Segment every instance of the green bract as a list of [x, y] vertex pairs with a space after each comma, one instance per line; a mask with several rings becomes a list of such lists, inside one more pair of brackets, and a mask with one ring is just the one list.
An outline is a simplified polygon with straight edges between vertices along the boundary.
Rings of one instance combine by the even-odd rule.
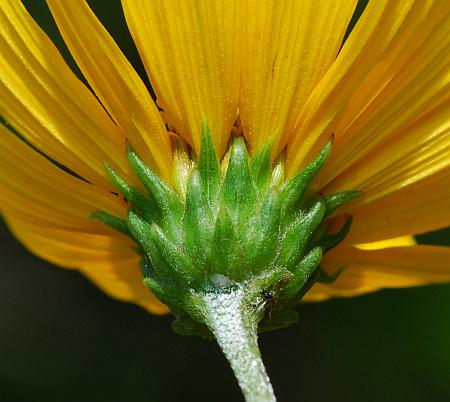
[[288, 181], [280, 180], [279, 168], [273, 169], [268, 145], [250, 159], [243, 138], [234, 138], [230, 149], [228, 165], [223, 174], [208, 129], [204, 123], [200, 157], [189, 175], [185, 198], [157, 177], [132, 150], [128, 150], [129, 162], [147, 190], [147, 194], [123, 181], [112, 169], [108, 168], [112, 180], [131, 206], [126, 222], [102, 212], [96, 212], [93, 216], [111, 227], [132, 237], [138, 243], [142, 257], [141, 266], [145, 284], [160, 300], [169, 306], [176, 317], [173, 327], [178, 333], [210, 336], [211, 327], [206, 306], [209, 295], [228, 294], [239, 291], [242, 295], [241, 306], [259, 325], [259, 331], [286, 326], [297, 319], [295, 308], [303, 295], [315, 281], [334, 280], [321, 271], [320, 264], [323, 253], [335, 246], [346, 236], [351, 224], [350, 217], [338, 233], [328, 234], [325, 219], [338, 207], [360, 194], [356, 190], [326, 196], [310, 195], [306, 188], [325, 163], [331, 151], [332, 141], [328, 143], [317, 158], [300, 173]]

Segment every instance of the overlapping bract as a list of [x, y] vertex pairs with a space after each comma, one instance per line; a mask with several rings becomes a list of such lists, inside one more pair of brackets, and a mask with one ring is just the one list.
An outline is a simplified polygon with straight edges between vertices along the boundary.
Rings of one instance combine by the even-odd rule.
[[308, 185], [324, 165], [331, 151], [331, 140], [314, 161], [291, 180], [279, 183], [273, 172], [270, 147], [266, 147], [250, 160], [243, 138], [235, 138], [230, 149], [226, 168], [222, 172], [208, 127], [203, 124], [200, 158], [189, 174], [185, 199], [154, 174], [130, 148], [128, 155], [130, 164], [149, 193], [145, 193], [125, 183], [113, 170], [109, 169], [112, 180], [132, 206], [126, 222], [104, 212], [96, 212], [94, 216], [113, 228], [134, 238], [140, 246], [142, 255], [142, 269], [146, 284], [157, 297], [169, 306], [178, 318], [176, 327], [182, 332], [193, 326], [191, 319], [198, 316], [199, 302], [198, 295], [205, 292], [225, 291], [237, 286], [254, 287], [254, 292], [270, 292], [272, 301], [270, 325], [283, 325], [287, 314], [294, 316], [293, 309], [305, 292], [316, 280], [329, 279], [319, 267], [323, 253], [339, 244], [347, 233], [351, 222], [349, 218], [338, 233], [327, 234], [328, 224], [324, 221], [335, 209], [360, 194], [354, 190], [325, 197], [306, 193]]

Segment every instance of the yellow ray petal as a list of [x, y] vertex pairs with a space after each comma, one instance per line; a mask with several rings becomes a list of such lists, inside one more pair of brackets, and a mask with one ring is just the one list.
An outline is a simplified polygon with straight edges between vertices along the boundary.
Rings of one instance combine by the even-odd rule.
[[[421, 156], [432, 163], [439, 155], [433, 158], [428, 150], [440, 150], [442, 155], [448, 156], [450, 144], [449, 124], [450, 92], [450, 7], [449, 2], [445, 8], [436, 6], [430, 11], [427, 19], [416, 26], [409, 40], [398, 44], [386, 57], [382, 58], [353, 95], [342, 115], [337, 116], [335, 123], [336, 140], [333, 155], [322, 174], [322, 182], [327, 183], [340, 174], [340, 181], [357, 169], [363, 180], [371, 176], [373, 166], [365, 166], [374, 156], [378, 159], [375, 163], [384, 160], [393, 163], [411, 152], [413, 156], [423, 151]], [[404, 168], [411, 170], [410, 166], [406, 163]]]
[[97, 210], [103, 210], [122, 218], [126, 216], [127, 206], [120, 198], [102, 189], [81, 180], [59, 169], [44, 157], [39, 154], [4, 127], [0, 125], [0, 188], [0, 211], [14, 217], [29, 221], [37, 225], [50, 227], [81, 230], [94, 233], [109, 233], [110, 229], [104, 225], [89, 218], [90, 214]]
[[422, 116], [417, 121], [400, 131], [387, 142], [353, 165], [330, 183], [323, 191], [327, 193], [349, 189], [357, 189], [363, 191], [365, 196], [353, 204], [366, 203], [382, 197], [389, 193], [408, 186], [450, 166], [450, 121], [449, 117], [450, 103], [450, 98], [433, 110]]
[[450, 248], [446, 247], [428, 246], [418, 246], [389, 248], [380, 250], [366, 251], [345, 247], [339, 247], [327, 254], [322, 262], [326, 271], [333, 272], [343, 267], [347, 267], [333, 284], [316, 284], [305, 297], [306, 301], [317, 301], [336, 296], [348, 297], [373, 291], [384, 288], [395, 288], [416, 286], [450, 281]]
[[200, 129], [202, 120], [206, 120], [211, 130], [213, 139], [219, 154], [223, 154], [230, 132], [236, 118], [239, 86], [239, 64], [241, 55], [238, 34], [241, 29], [238, 10], [240, 3], [235, 0], [224, 1], [220, 0], [201, 1], [185, 0], [161, 0], [136, 2], [131, 0], [124, 0], [122, 3], [129, 28], [137, 46], [158, 99], [158, 104], [164, 111], [164, 118], [191, 144], [198, 153], [200, 142]]
[[96, 235], [80, 232], [73, 232], [55, 229], [44, 228], [28, 224], [16, 219], [7, 218], [6, 222], [15, 236], [32, 252], [42, 258], [62, 267], [78, 269], [104, 291], [112, 297], [138, 304], [155, 314], [163, 314], [168, 311], [145, 287], [142, 282], [142, 276], [139, 269], [139, 257], [134, 250], [134, 243], [126, 237], [116, 233], [110, 236]]
[[326, 1], [304, 0], [292, 1], [270, 0], [253, 0], [245, 2], [245, 22], [242, 27], [242, 65], [239, 109], [244, 132], [253, 150], [257, 150], [268, 141], [274, 143], [275, 149], [280, 141], [280, 147], [284, 146], [297, 117], [314, 87], [323, 76], [335, 59], [356, 4], [355, 0]]
[[112, 121], [95, 97], [75, 76], [66, 64], [54, 45], [27, 12], [20, 1], [6, 0], [0, 2], [0, 114], [38, 149], [90, 181], [110, 189], [114, 188], [106, 176], [104, 165], [106, 161], [121, 173], [129, 171], [125, 156], [125, 136]]
[[28, 248], [35, 254], [42, 258], [47, 260], [54, 264], [64, 268], [77, 269], [84, 265], [89, 264], [93, 267], [111, 264], [115, 262], [126, 261], [138, 256], [135, 250], [136, 245], [132, 240], [117, 232], [113, 232], [109, 235], [94, 234], [78, 231], [68, 231], [59, 229], [40, 227], [21, 220], [6, 216], [6, 221], [17, 238]]
[[139, 258], [134, 258], [132, 260], [116, 263], [103, 269], [91, 269], [80, 268], [80, 271], [105, 293], [111, 297], [119, 300], [134, 303], [142, 307], [153, 314], [162, 315], [170, 312], [167, 306], [161, 303], [143, 284], [143, 278], [139, 268]]
[[362, 250], [375, 250], [388, 248], [392, 247], [396, 247], [413, 246], [417, 244], [415, 238], [411, 236], [402, 236], [396, 238], [390, 239], [369, 243], [365, 243], [356, 245], [355, 247]]
[[126, 134], [133, 148], [140, 154], [144, 161], [164, 179], [170, 182], [170, 173], [171, 151], [170, 140], [159, 112], [145, 86], [133, 68], [109, 34], [96, 17], [84, 0], [75, 0], [63, 3], [56, 0], [49, 0], [47, 2], [65, 41], [78, 65], [96, 94], [109, 113]]
[[[294, 130], [294, 139], [290, 145], [288, 157], [288, 169], [291, 174], [298, 170], [325, 143], [334, 130], [337, 144], [341, 139], [342, 133], [337, 131], [336, 116], [345, 116], [347, 108], [352, 108], [352, 113], [346, 114], [353, 119], [365, 105], [356, 103], [352, 96], [359, 97], [359, 87], [369, 101], [389, 83], [391, 87], [383, 96], [379, 96], [373, 106], [379, 104], [385, 113], [383, 121], [373, 120], [370, 135], [365, 132], [358, 131], [361, 142], [367, 143], [376, 142], [404, 124], [408, 123], [421, 110], [432, 104], [445, 88], [446, 77], [445, 68], [448, 58], [442, 56], [448, 41], [442, 36], [448, 28], [447, 20], [450, 8], [450, 3], [441, 1], [397, 0], [391, 1], [382, 0], [370, 2], [335, 62], [313, 92], [301, 114]], [[371, 86], [372, 80], [378, 73], [383, 79], [377, 81], [377, 91], [367, 91], [367, 86]], [[399, 73], [392, 83], [388, 79], [397, 72]], [[401, 68], [407, 69], [407, 76], [401, 75]], [[395, 118], [388, 118], [390, 112], [394, 113]], [[406, 107], [408, 100], [412, 103]]]
[[353, 209], [351, 205], [342, 209], [353, 215], [353, 221], [351, 229], [343, 243], [348, 244], [356, 244], [381, 240], [406, 235], [418, 234], [450, 226], [450, 210], [449, 206], [450, 194], [450, 168], [442, 170], [435, 174], [417, 182], [412, 185], [396, 191], [374, 201]]

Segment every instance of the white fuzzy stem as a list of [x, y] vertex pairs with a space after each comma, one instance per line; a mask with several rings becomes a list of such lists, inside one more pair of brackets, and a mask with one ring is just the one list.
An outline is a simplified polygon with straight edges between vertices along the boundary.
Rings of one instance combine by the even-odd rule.
[[240, 288], [226, 293], [209, 293], [202, 296], [205, 303], [208, 325], [232, 368], [247, 402], [276, 402], [273, 389], [261, 358], [257, 342], [257, 323], [253, 314], [246, 313], [243, 298], [244, 294]]

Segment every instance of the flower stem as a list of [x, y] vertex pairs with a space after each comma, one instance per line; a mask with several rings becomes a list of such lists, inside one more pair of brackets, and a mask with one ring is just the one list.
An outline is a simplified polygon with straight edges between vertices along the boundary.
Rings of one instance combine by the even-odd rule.
[[205, 312], [207, 324], [229, 362], [232, 368], [247, 402], [276, 402], [273, 389], [261, 358], [257, 342], [257, 331], [258, 321], [256, 312], [245, 302], [243, 290], [239, 288], [226, 293], [208, 293], [202, 296], [205, 303]]

